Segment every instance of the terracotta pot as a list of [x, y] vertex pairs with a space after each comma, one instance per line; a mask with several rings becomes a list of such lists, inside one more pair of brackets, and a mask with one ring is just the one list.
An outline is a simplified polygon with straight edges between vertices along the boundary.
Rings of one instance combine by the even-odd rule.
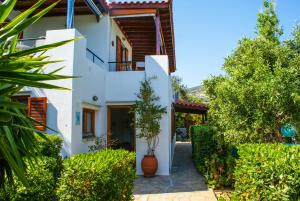
[[154, 177], [156, 172], [158, 168], [158, 162], [155, 156], [156, 155], [145, 155], [143, 159], [142, 160], [141, 164], [144, 175], [144, 177]]

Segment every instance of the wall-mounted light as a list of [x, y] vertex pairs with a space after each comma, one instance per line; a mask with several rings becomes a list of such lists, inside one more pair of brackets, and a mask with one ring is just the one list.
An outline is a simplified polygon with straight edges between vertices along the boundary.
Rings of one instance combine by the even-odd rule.
[[112, 41], [112, 45], [114, 48], [114, 41]]
[[92, 100], [93, 98], [93, 101], [98, 101], [98, 97], [97, 96], [93, 96]]

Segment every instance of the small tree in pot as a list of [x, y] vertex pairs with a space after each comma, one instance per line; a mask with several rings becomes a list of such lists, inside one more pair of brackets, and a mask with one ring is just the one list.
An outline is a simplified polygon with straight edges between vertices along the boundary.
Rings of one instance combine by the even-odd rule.
[[137, 99], [134, 106], [132, 111], [136, 114], [135, 122], [135, 126], [140, 129], [139, 138], [144, 138], [147, 143], [147, 155], [145, 155], [142, 161], [142, 168], [145, 177], [150, 177], [154, 176], [157, 170], [158, 164], [157, 160], [154, 154], [159, 141], [160, 125], [160, 121], [162, 117], [166, 112], [166, 107], [162, 107], [161, 105], [157, 104], [160, 98], [156, 96], [152, 87], [151, 86], [151, 80], [157, 78], [153, 77], [141, 82], [140, 90], [138, 95], [137, 93]]

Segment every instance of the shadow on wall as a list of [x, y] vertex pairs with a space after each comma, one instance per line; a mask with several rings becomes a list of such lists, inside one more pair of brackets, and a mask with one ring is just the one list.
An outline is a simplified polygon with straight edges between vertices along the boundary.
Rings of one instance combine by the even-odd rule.
[[[62, 136], [61, 131], [58, 127], [58, 119], [57, 121], [58, 113], [57, 108], [51, 103], [49, 99], [47, 101], [47, 107], [46, 122], [48, 129], [45, 131], [49, 134], [55, 134], [60, 136], [63, 140], [62, 153], [62, 157], [66, 157], [70, 155], [71, 146], [71, 142], [67, 140]], [[25, 88], [25, 90], [30, 91], [31, 91], [31, 96], [34, 97], [47, 97], [46, 94], [43, 89], [33, 88]]]
[[47, 105], [47, 126], [51, 129], [47, 129], [47, 133], [52, 134], [56, 134], [60, 133], [59, 128], [58, 130], [57, 117], [57, 110], [53, 104], [48, 102]]
[[[156, 59], [152, 59], [154, 66], [158, 66], [160, 67], [155, 69], [160, 70], [156, 73], [159, 75], [165, 75], [163, 76], [168, 78], [169, 76], [168, 72], [165, 71], [165, 69], [163, 69], [161, 65]], [[162, 56], [164, 56], [163, 54]], [[147, 74], [147, 71], [146, 72]]]
[[48, 102], [47, 105], [47, 126], [51, 129], [47, 129], [47, 133], [51, 134], [55, 134], [60, 135], [60, 136], [63, 140], [62, 152], [61, 153], [63, 158], [64, 158], [70, 155], [71, 146], [71, 142], [67, 141], [61, 134], [61, 132], [58, 127], [57, 114], [58, 113], [56, 108], [52, 103]]

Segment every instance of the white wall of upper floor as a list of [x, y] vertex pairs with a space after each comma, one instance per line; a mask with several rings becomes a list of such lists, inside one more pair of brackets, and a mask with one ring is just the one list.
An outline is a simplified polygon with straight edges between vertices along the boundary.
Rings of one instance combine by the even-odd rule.
[[121, 39], [122, 43], [123, 46], [128, 49], [128, 61], [131, 61], [132, 59], [132, 48], [130, 44], [124, 35], [115, 21], [116, 20], [111, 19], [111, 26], [110, 30], [111, 30], [110, 46], [110, 61], [114, 62], [116, 57], [116, 40], [117, 36]]
[[[83, 37], [87, 40], [87, 48], [91, 50], [92, 52], [103, 60], [106, 65], [102, 66], [108, 70], [109, 66], [108, 62], [116, 62], [116, 37], [118, 36], [121, 40], [123, 45], [128, 51], [128, 60], [131, 61], [132, 57], [132, 48], [130, 44], [114, 20], [107, 15], [105, 15], [97, 22], [95, 15], [80, 15], [75, 17], [74, 24], [76, 30], [78, 30]], [[24, 31], [23, 39], [30, 38], [35, 38], [42, 37], [46, 36], [46, 32], [50, 30], [60, 30], [65, 29], [66, 21], [66, 17], [62, 16], [58, 16], [56, 17], [46, 17], [42, 18], [37, 22]]]

